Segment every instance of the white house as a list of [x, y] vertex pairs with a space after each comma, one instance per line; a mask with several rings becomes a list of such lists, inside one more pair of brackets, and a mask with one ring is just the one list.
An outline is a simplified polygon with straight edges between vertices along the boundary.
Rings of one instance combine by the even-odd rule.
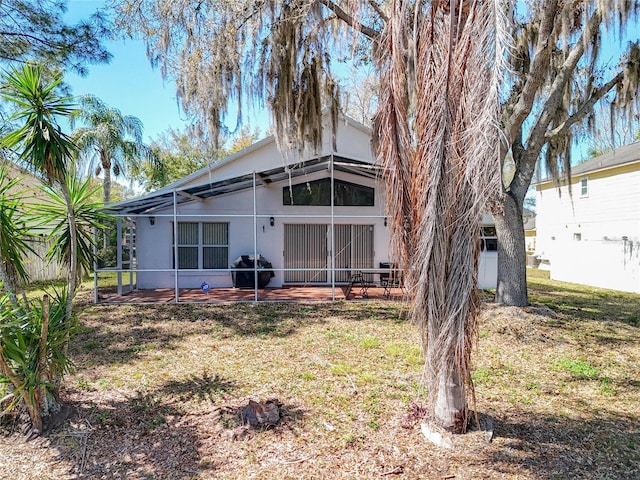
[[582, 163], [572, 169], [571, 194], [567, 182], [559, 188], [548, 179], [536, 184], [537, 196], [537, 236], [536, 253], [544, 260], [548, 260], [552, 278], [559, 280], [607, 288], [640, 293], [640, 143], [636, 142]]
[[[267, 286], [308, 285], [332, 286], [347, 283], [354, 271], [368, 272], [375, 282], [382, 264], [393, 262], [388, 253], [389, 240], [382, 170], [372, 154], [370, 129], [348, 118], [341, 117], [333, 144], [332, 135], [325, 134], [320, 152], [301, 156], [282, 155], [273, 137], [266, 138], [245, 149], [146, 196], [113, 204], [110, 208], [125, 224], [135, 223], [135, 243], [136, 261], [130, 265], [121, 261], [119, 270], [125, 274], [135, 267], [135, 278], [130, 287], [140, 289], [174, 288], [177, 296], [179, 288], [200, 288], [204, 281], [212, 288], [234, 286], [235, 275], [230, 268], [239, 257], [261, 255], [271, 264], [267, 270], [274, 273]], [[496, 288], [496, 251], [486, 251], [481, 255], [480, 288]], [[490, 228], [493, 222], [488, 215], [484, 223]], [[485, 244], [494, 245], [495, 239], [487, 238]]]

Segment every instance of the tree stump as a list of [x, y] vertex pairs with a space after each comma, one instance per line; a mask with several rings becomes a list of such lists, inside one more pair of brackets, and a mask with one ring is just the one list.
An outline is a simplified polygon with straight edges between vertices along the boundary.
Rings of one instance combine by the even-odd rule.
[[248, 404], [240, 410], [240, 420], [242, 424], [247, 425], [247, 424], [253, 427], [270, 426], [276, 425], [280, 419], [280, 413], [278, 405], [275, 401], [257, 402], [250, 400]]

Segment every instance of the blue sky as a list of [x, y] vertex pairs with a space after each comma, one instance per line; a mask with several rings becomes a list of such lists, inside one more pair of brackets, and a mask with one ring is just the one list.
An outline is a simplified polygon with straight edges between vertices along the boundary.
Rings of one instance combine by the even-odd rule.
[[[116, 40], [103, 43], [114, 57], [109, 64], [95, 65], [88, 65], [89, 74], [84, 78], [70, 72], [65, 74], [65, 81], [71, 86], [73, 95], [93, 94], [110, 106], [119, 109], [123, 114], [137, 116], [144, 124], [144, 138], [147, 143], [152, 139], [158, 139], [159, 135], [171, 128], [181, 131], [189, 122], [188, 117], [179, 107], [176, 97], [174, 83], [170, 80], [164, 81], [158, 69], [153, 69], [147, 57], [144, 42], [140, 40]], [[73, 23], [94, 13], [105, 3], [101, 0], [69, 0], [67, 16], [68, 20]], [[259, 126], [264, 133], [268, 127], [265, 113], [257, 118], [249, 113], [245, 119], [252, 130]]]
[[[104, 43], [113, 56], [110, 64], [88, 65], [89, 74], [84, 78], [70, 72], [65, 75], [65, 81], [71, 86], [73, 95], [93, 94], [110, 106], [117, 108], [125, 115], [133, 115], [141, 119], [144, 126], [145, 141], [158, 138], [159, 134], [170, 128], [181, 129], [187, 124], [187, 117], [179, 108], [176, 100], [175, 89], [171, 82], [164, 82], [159, 71], [152, 69], [146, 56], [144, 42], [129, 40], [118, 40]], [[104, 2], [97, 0], [69, 0], [67, 17], [72, 23], [81, 18], [86, 18], [102, 6]]]

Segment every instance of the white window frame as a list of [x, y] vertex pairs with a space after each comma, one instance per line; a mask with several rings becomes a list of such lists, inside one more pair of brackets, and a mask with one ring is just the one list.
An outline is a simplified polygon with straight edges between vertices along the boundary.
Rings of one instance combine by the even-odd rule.
[[[481, 252], [497, 252], [498, 246], [498, 239], [496, 230], [495, 225], [482, 225], [480, 239], [481, 237]], [[488, 248], [488, 245], [491, 245], [491, 248]]]
[[[197, 243], [183, 244], [178, 243], [178, 256], [177, 261], [180, 266], [180, 250], [182, 247], [187, 248], [197, 248], [197, 267], [183, 267], [178, 270], [204, 270], [204, 248], [226, 248], [227, 250], [225, 264], [220, 266], [207, 268], [207, 270], [212, 269], [223, 269], [228, 267], [229, 259], [229, 222], [205, 222], [185, 221], [183, 222], [178, 222], [178, 225], [183, 224], [196, 224], [198, 229], [197, 236]], [[204, 244], [203, 225], [208, 224], [226, 225], [227, 233], [226, 244]], [[172, 252], [175, 247], [175, 237], [172, 242]], [[174, 257], [174, 265], [176, 260]]]
[[589, 178], [585, 176], [580, 179], [580, 190], [581, 188], [580, 194], [580, 198], [585, 198], [589, 196], [589, 185], [588, 187], [589, 182]]

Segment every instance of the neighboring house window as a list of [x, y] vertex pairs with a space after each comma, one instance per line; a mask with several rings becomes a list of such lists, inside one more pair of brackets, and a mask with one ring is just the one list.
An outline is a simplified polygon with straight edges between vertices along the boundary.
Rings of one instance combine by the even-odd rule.
[[496, 230], [494, 226], [481, 226], [481, 251], [497, 251], [498, 242]]
[[574, 241], [581, 241], [582, 237], [581, 239], [581, 233], [574, 233], [573, 236]]
[[583, 177], [580, 181], [581, 191], [581, 197], [587, 197], [588, 195], [588, 179], [587, 177]]
[[228, 268], [228, 223], [178, 222], [177, 227], [178, 241], [177, 245], [178, 251], [178, 269], [215, 269]]
[[[322, 206], [327, 206], [331, 205], [331, 179], [322, 179], [319, 180], [283, 187], [283, 205]], [[374, 202], [375, 192], [374, 188], [339, 180], [334, 180], [334, 206], [374, 206]]]

